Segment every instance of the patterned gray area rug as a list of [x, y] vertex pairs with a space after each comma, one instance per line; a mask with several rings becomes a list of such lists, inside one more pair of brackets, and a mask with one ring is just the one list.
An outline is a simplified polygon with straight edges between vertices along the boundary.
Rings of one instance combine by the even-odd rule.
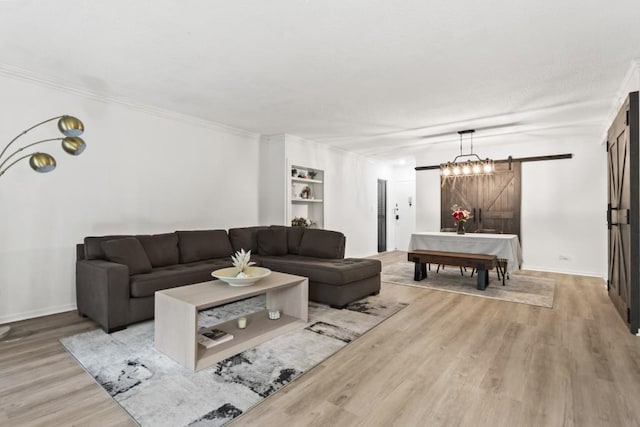
[[[318, 304], [309, 303], [309, 322], [305, 328], [287, 333], [195, 373], [183, 367], [153, 348], [153, 320], [130, 326], [126, 329], [109, 335], [100, 330], [92, 331], [61, 339], [61, 343], [112, 397], [142, 426], [220, 426], [226, 424], [334, 353], [408, 305], [380, 295], [361, 300], [341, 310]], [[265, 295], [200, 312], [197, 325], [208, 327], [244, 315], [265, 309]]]
[[510, 279], [505, 279], [505, 286], [498, 280], [496, 270], [490, 271], [490, 284], [484, 291], [476, 289], [476, 275], [470, 277], [471, 269], [467, 269], [463, 277], [458, 267], [447, 266], [437, 274], [433, 264], [427, 278], [420, 281], [414, 281], [414, 264], [409, 262], [403, 262], [384, 266], [382, 273], [382, 282], [419, 287], [501, 300], [549, 308], [553, 308], [555, 289], [555, 281], [551, 279], [533, 277], [518, 273], [510, 273]]

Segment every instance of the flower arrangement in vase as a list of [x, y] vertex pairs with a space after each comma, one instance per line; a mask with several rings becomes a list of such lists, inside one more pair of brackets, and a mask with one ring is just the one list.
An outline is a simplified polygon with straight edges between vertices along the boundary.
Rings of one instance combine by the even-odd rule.
[[455, 203], [451, 208], [453, 217], [457, 224], [457, 234], [465, 234], [464, 223], [468, 220], [472, 218], [471, 212], [460, 207]]

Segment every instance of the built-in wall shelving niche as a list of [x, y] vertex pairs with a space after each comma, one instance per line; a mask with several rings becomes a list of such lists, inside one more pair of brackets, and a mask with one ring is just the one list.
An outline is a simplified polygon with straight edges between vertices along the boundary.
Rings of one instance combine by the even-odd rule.
[[304, 218], [310, 221], [313, 228], [324, 228], [324, 171], [314, 168], [298, 165], [291, 165], [289, 169], [289, 196], [288, 217], [289, 225], [294, 218]]

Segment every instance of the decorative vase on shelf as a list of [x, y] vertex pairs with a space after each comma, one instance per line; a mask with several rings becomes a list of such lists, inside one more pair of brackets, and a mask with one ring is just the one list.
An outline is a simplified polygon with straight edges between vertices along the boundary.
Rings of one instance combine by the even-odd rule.
[[309, 199], [311, 195], [311, 189], [309, 186], [305, 186], [302, 191], [300, 195], [300, 198], [303, 199]]
[[463, 235], [464, 234], [465, 234], [464, 222], [462, 221], [458, 221], [457, 226], [457, 234]]

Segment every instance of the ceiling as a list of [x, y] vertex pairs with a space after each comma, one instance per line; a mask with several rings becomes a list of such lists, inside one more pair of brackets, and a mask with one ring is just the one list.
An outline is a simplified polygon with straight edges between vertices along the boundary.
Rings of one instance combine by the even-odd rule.
[[172, 111], [262, 134], [286, 133], [379, 158], [395, 158], [423, 148], [428, 144], [459, 140], [456, 131], [475, 127], [477, 143], [493, 135], [525, 135], [543, 130], [547, 138], [573, 127], [590, 127], [596, 139], [602, 135], [619, 89], [633, 60], [640, 58], [640, 1], [570, 0], [534, 2], [508, 0], [460, 1], [298, 0], [243, 1], [165, 0], [57, 0], [53, 3], [31, 0], [0, 0], [0, 69], [34, 74], [65, 86], [132, 103]]

